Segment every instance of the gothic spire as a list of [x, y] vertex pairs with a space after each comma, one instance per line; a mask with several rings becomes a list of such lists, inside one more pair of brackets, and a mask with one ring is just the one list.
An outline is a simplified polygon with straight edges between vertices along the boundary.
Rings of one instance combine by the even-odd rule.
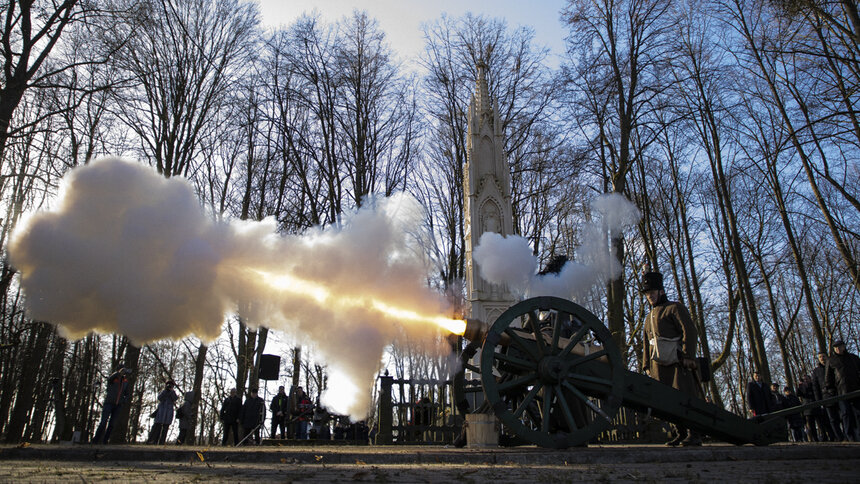
[[487, 65], [482, 61], [478, 61], [477, 66], [477, 74], [475, 96], [476, 107], [478, 113], [488, 112], [492, 110], [492, 105], [490, 101], [488, 85], [486, 78]]

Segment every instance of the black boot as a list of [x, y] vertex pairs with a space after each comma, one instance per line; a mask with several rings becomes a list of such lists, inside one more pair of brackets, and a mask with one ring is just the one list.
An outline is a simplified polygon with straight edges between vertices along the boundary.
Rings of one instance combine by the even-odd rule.
[[682, 441], [687, 437], [686, 432], [679, 431], [676, 432], [676, 436], [665, 443], [666, 446], [673, 447], [680, 445]]
[[691, 430], [686, 438], [681, 441], [680, 445], [683, 447], [689, 447], [702, 446], [702, 441], [701, 437], [698, 433]]

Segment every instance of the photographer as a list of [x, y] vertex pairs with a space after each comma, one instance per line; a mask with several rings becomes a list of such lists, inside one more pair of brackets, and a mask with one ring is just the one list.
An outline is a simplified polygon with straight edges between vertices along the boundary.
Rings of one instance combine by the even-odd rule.
[[130, 396], [129, 382], [128, 378], [132, 371], [120, 363], [116, 371], [108, 377], [108, 381], [105, 399], [103, 403], [101, 419], [98, 427], [92, 442], [93, 444], [108, 443], [113, 428], [114, 422], [123, 404], [127, 402]]
[[166, 441], [168, 430], [174, 419], [174, 412], [175, 406], [178, 396], [174, 389], [175, 384], [173, 380], [168, 380], [165, 385], [165, 388], [159, 393], [158, 398], [159, 403], [156, 410], [153, 415], [154, 421], [153, 426], [148, 443], [163, 445]]

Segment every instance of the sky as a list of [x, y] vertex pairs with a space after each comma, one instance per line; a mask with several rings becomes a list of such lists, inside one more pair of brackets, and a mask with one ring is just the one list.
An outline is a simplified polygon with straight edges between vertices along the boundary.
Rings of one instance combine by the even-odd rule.
[[560, 12], [566, 3], [564, 0], [418, 0], [259, 0], [262, 22], [269, 27], [287, 26], [303, 13], [316, 9], [327, 21], [335, 21], [350, 14], [354, 10], [365, 10], [372, 17], [378, 20], [381, 28], [387, 35], [390, 44], [405, 60], [417, 58], [423, 47], [421, 23], [435, 20], [445, 13], [450, 17], [457, 18], [468, 12], [475, 14], [505, 19], [512, 30], [523, 25], [534, 28], [536, 44], [548, 47], [554, 58], [547, 60], [553, 65], [560, 64], [559, 57], [563, 54], [566, 31], [559, 20]]

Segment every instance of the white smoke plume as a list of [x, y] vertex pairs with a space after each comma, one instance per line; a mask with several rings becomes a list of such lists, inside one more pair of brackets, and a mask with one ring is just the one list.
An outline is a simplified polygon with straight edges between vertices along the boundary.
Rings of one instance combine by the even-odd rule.
[[504, 237], [497, 233], [486, 232], [481, 236], [473, 254], [482, 278], [491, 283], [504, 284], [517, 296], [555, 296], [582, 302], [590, 289], [597, 285], [604, 284], [620, 275], [621, 268], [609, 243], [609, 236], [620, 235], [623, 229], [638, 222], [640, 213], [636, 206], [619, 194], [602, 194], [591, 204], [595, 216], [592, 222], [585, 224], [581, 235], [583, 242], [577, 250], [577, 261], [568, 261], [557, 274], [539, 275], [535, 273], [538, 263], [526, 239], [515, 235]]
[[30, 317], [58, 324], [63, 335], [77, 339], [92, 331], [124, 334], [138, 345], [166, 338], [178, 339], [193, 334], [208, 342], [219, 336], [226, 314], [237, 313], [249, 323], [280, 330], [313, 347], [330, 369], [354, 384], [353, 398], [323, 399], [331, 410], [363, 419], [369, 407], [370, 390], [386, 346], [402, 336], [426, 342], [439, 356], [449, 350], [439, 343], [439, 328], [426, 324], [409, 323], [380, 309], [385, 305], [434, 316], [448, 314], [442, 299], [424, 284], [427, 272], [423, 260], [404, 235], [415, 226], [420, 207], [405, 195], [381, 200], [372, 208], [359, 210], [346, 219], [340, 229], [314, 229], [300, 236], [277, 236], [275, 220], [215, 222], [203, 209], [186, 179], [160, 177], [151, 167], [111, 157], [71, 170], [62, 180], [61, 190], [52, 210], [32, 214], [18, 226], [9, 246], [11, 261], [21, 272]]

